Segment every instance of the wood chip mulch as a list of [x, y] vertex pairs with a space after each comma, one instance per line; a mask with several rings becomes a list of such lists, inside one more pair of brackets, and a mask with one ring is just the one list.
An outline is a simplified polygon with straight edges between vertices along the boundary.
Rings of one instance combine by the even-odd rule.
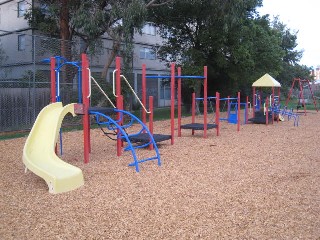
[[[299, 126], [294, 128], [292, 120], [267, 125], [243, 124], [239, 133], [235, 125], [222, 123], [220, 137], [216, 136], [215, 129], [209, 130], [207, 139], [202, 138], [202, 131], [197, 131], [193, 137], [190, 130], [182, 130], [182, 137], [176, 137], [174, 146], [168, 141], [159, 144], [162, 163], [161, 168], [153, 161], [142, 163], [140, 174], [127, 165], [132, 161], [131, 153], [126, 152], [120, 157], [116, 156], [115, 142], [105, 137], [99, 129], [93, 129], [91, 138], [92, 151], [88, 165], [83, 163], [82, 131], [63, 133], [63, 160], [81, 168], [85, 179], [85, 185], [74, 191], [56, 195], [50, 194], [45, 181], [29, 171], [25, 174], [22, 159], [22, 151], [26, 138], [0, 141], [0, 170], [0, 239], [320, 239], [320, 113], [308, 111], [307, 116], [300, 116]], [[170, 134], [170, 121], [154, 122], [155, 133]], [[153, 153], [147, 150], [142, 150], [138, 153], [145, 157]], [[184, 118], [182, 123], [191, 123], [191, 118]]]

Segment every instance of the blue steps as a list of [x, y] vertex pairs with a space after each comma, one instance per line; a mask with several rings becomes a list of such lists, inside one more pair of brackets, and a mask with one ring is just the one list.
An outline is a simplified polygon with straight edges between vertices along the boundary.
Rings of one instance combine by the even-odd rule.
[[[133, 158], [133, 162], [128, 165], [130, 166], [134, 166], [136, 171], [139, 172], [139, 164], [148, 161], [155, 160], [160, 167], [161, 161], [159, 151], [153, 136], [145, 124], [141, 120], [131, 113], [126, 111], [113, 108], [104, 108], [94, 107], [89, 109], [89, 114], [95, 115], [96, 123], [100, 126], [104, 126], [109, 130], [114, 132], [118, 131], [117, 138], [120, 139], [127, 144], [124, 148], [124, 151], [131, 151]], [[153, 146], [153, 150], [155, 155], [151, 157], [142, 159], [138, 159], [136, 152], [136, 149], [149, 147], [151, 145]], [[150, 140], [141, 144], [132, 144], [136, 143], [130, 139], [135, 139], [133, 138], [142, 134], [147, 134]], [[140, 126], [140, 130], [137, 132], [129, 134], [125, 130], [129, 128], [134, 124], [138, 124]], [[110, 115], [119, 113], [120, 117], [118, 120], [114, 120]], [[126, 124], [120, 125], [123, 119], [126, 119]]]

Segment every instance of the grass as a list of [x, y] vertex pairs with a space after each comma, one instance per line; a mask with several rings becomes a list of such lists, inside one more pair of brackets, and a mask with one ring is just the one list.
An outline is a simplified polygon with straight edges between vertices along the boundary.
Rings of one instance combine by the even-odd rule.
[[25, 131], [20, 131], [8, 132], [4, 132], [0, 133], [0, 141], [5, 140], [18, 138], [25, 137], [29, 134], [29, 130], [23, 130]]
[[[0, 133], [0, 141], [3, 140], [18, 138], [24, 137], [28, 136], [30, 130], [22, 130], [20, 131], [4, 132]], [[163, 120], [170, 119], [171, 113], [170, 107], [166, 107], [164, 108], [158, 108], [154, 109], [154, 121], [159, 121]], [[79, 125], [75, 124], [63, 126], [62, 131], [65, 132], [73, 131], [82, 130], [82, 126], [79, 120]], [[289, 109], [293, 108], [295, 112], [297, 106], [297, 99], [291, 99], [288, 104]], [[316, 110], [314, 104], [313, 106], [313, 102], [306, 104], [306, 109], [309, 110]], [[183, 107], [182, 110], [182, 116], [190, 116], [191, 114], [190, 112], [186, 112], [186, 111]], [[135, 110], [137, 111], [133, 111], [133, 114], [140, 118], [141, 118], [141, 111], [139, 110]], [[281, 101], [281, 106], [285, 106], [285, 101]], [[175, 109], [175, 118], [177, 118], [177, 109]], [[317, 106], [319, 110], [320, 105], [318, 99]], [[95, 125], [92, 125], [92, 128], [96, 128], [99, 126]], [[299, 110], [302, 112], [303, 108]]]
[[[26, 129], [24, 130], [15, 131], [1, 132], [0, 135], [0, 141], [5, 140], [19, 138], [28, 136], [30, 129]], [[170, 108], [156, 108], [158, 109], [154, 109], [154, 121], [158, 121], [168, 119], [170, 118]], [[62, 127], [62, 131], [65, 132], [75, 131], [82, 130], [83, 128], [81, 121], [76, 120], [72, 120], [72, 118], [66, 118], [69, 119], [65, 121], [69, 122], [70, 119], [70, 121], [73, 123], [68, 125], [67, 124]], [[140, 118], [141, 118], [141, 111], [138, 110], [133, 112], [133, 114]], [[93, 124], [92, 126], [91, 124], [91, 128], [98, 128], [97, 124]], [[177, 117], [177, 110], [175, 110], [175, 117]], [[78, 124], [75, 123], [78, 122]]]
[[[288, 109], [293, 109], [295, 111], [297, 109], [298, 103], [297, 105], [298, 101], [297, 99], [291, 99], [288, 103]], [[306, 110], [316, 110], [315, 106], [314, 105], [313, 101], [312, 101], [308, 103], [306, 103]], [[285, 106], [286, 101], [281, 101], [281, 106]], [[318, 109], [320, 108], [319, 99], [317, 102], [317, 107]], [[303, 107], [299, 109], [301, 110], [300, 111], [304, 109]]]
[[[154, 109], [154, 121], [158, 121], [163, 120], [170, 119], [171, 115], [171, 111], [170, 107], [165, 107], [161, 108], [158, 108]], [[192, 113], [188, 113], [183, 107], [182, 110], [182, 116], [190, 116], [191, 114]], [[133, 114], [140, 118], [141, 118], [141, 111], [139, 110], [135, 111], [133, 111]], [[177, 108], [175, 108], [175, 118], [177, 118]]]

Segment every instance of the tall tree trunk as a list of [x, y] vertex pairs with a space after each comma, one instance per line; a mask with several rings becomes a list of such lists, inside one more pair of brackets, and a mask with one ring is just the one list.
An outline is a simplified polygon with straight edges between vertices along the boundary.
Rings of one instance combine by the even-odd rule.
[[[60, 21], [60, 27], [61, 49], [61, 56], [65, 58], [68, 61], [72, 61], [71, 44], [72, 36], [69, 25], [70, 23], [69, 0], [60, 0], [61, 7], [59, 19]], [[63, 67], [62, 66], [61, 73], [61, 83], [69, 83], [69, 84], [73, 82], [73, 79], [77, 72], [77, 71], [74, 66], [67, 65]], [[75, 99], [71, 99], [71, 96], [73, 96], [72, 91], [72, 85], [65, 84], [60, 86], [63, 93], [64, 92], [65, 92], [63, 101], [68, 103], [69, 102], [77, 100]]]
[[70, 20], [69, 5], [68, 7], [69, 0], [61, 0], [60, 22], [60, 36], [62, 41], [61, 44], [61, 55], [67, 59], [70, 60], [71, 55], [70, 42], [71, 38], [72, 38], [69, 25]]
[[104, 67], [101, 74], [101, 78], [105, 80], [108, 72], [108, 70], [110, 67], [112, 63], [116, 56], [116, 55], [120, 48], [120, 41], [117, 41], [117, 40], [113, 42], [113, 48], [110, 56], [108, 56], [108, 60], [104, 66]]

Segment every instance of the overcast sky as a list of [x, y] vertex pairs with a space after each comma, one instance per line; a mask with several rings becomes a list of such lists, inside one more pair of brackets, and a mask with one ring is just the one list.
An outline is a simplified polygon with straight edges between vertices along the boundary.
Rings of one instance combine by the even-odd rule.
[[305, 65], [314, 67], [320, 65], [320, 0], [263, 0], [263, 7], [258, 9], [261, 15], [270, 14], [271, 20], [273, 16], [279, 15], [280, 21], [287, 25], [288, 28], [292, 30], [298, 30], [297, 39], [298, 44], [297, 49], [300, 50], [304, 50], [304, 53], [300, 63]]

